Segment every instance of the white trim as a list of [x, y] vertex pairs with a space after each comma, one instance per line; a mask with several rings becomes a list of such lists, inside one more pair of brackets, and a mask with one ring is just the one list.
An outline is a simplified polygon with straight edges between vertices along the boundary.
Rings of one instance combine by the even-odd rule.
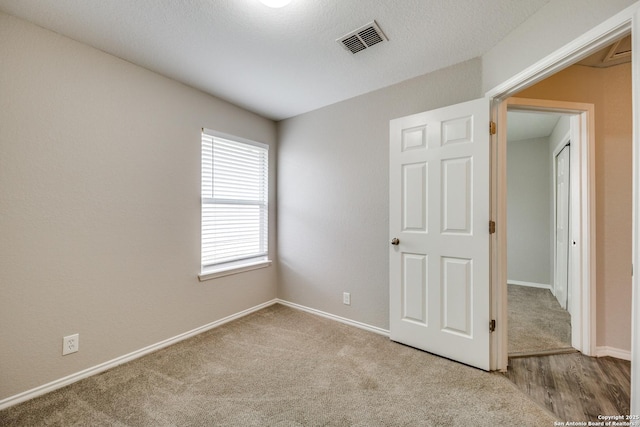
[[501, 84], [486, 92], [485, 96], [494, 99], [504, 99], [554, 74], [586, 57], [611, 43], [630, 31], [632, 18], [637, 9], [639, 3], [635, 3], [582, 35]]
[[595, 356], [598, 357], [607, 357], [607, 356], [629, 361], [631, 361], [631, 350], [624, 350], [611, 347], [607, 346], [597, 346]]
[[539, 283], [522, 281], [511, 280], [507, 279], [507, 284], [510, 284], [520, 286], [536, 288], [549, 289], [547, 290], [553, 291], [552, 285], [550, 284], [543, 284]]
[[272, 261], [267, 259], [234, 266], [220, 269], [206, 270], [199, 274], [198, 278], [201, 282], [217, 278], [236, 274], [244, 272], [268, 267], [272, 265]]
[[170, 338], [100, 364], [75, 373], [35, 388], [4, 399], [0, 401], [0, 410], [4, 409], [50, 392], [120, 365], [174, 344], [225, 324], [277, 303], [277, 299], [274, 299], [228, 316], [221, 319]]
[[277, 298], [276, 302], [291, 308], [300, 310], [336, 321], [381, 335], [389, 337], [390, 332], [388, 330], [367, 324], [332, 314], [305, 306]]
[[[640, 132], [640, 95], [640, 55], [632, 55], [632, 85], [633, 89], [632, 104], [633, 123], [632, 160], [633, 164], [632, 217], [632, 308], [631, 331], [631, 352], [632, 356], [631, 365], [631, 373], [630, 414], [640, 414], [640, 302], [640, 287], [639, 276], [636, 272], [640, 267]], [[633, 46], [639, 46], [640, 40], [640, 13], [636, 8], [632, 22], [632, 40]], [[635, 7], [640, 4], [636, 2]]]
[[595, 107], [591, 104], [588, 109], [570, 119], [570, 130], [572, 141], [570, 168], [570, 237], [571, 235], [569, 273], [572, 296], [568, 310], [572, 317], [572, 346], [589, 356], [595, 354], [597, 322], [596, 297], [596, 219], [595, 190]]

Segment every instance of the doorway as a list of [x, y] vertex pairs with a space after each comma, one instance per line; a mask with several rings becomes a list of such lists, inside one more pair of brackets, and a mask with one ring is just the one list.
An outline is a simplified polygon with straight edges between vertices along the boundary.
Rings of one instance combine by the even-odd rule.
[[[508, 349], [509, 357], [521, 357], [535, 355], [573, 352], [571, 336], [571, 303], [567, 300], [572, 290], [569, 285], [570, 269], [569, 225], [570, 221], [570, 125], [571, 115], [552, 111], [537, 111], [517, 110], [507, 112], [507, 227]], [[579, 285], [575, 291], [580, 292]]]
[[[629, 334], [630, 317], [638, 314], [631, 310], [631, 287], [632, 281], [629, 266], [632, 256], [632, 195], [637, 193], [637, 187], [633, 191], [631, 183], [634, 177], [632, 163], [634, 138], [632, 127], [633, 110], [632, 105], [632, 65], [628, 63], [604, 68], [597, 68], [586, 65], [575, 65], [552, 75], [526, 89], [519, 91], [516, 95], [529, 98], [564, 100], [569, 99], [585, 102], [593, 102], [598, 115], [597, 137], [595, 125], [588, 131], [598, 143], [585, 152], [588, 156], [587, 167], [599, 172], [591, 182], [586, 183], [593, 191], [585, 194], [592, 197], [593, 209], [586, 211], [587, 224], [592, 228], [592, 244], [586, 244], [585, 248], [591, 252], [591, 268], [577, 268], [573, 256], [569, 258], [570, 273], [567, 279], [570, 283], [579, 280], [571, 274], [576, 271], [592, 282], [591, 293], [582, 286], [583, 294], [573, 293], [573, 287], [567, 287], [567, 296], [560, 295], [561, 302], [566, 299], [568, 308], [582, 307], [582, 314], [572, 314], [572, 340], [581, 334], [573, 334], [576, 329], [573, 320], [585, 320], [584, 326], [592, 325], [591, 334], [585, 332], [589, 327], [584, 328], [582, 333], [584, 353], [591, 356], [609, 356], [625, 360], [631, 360], [628, 340], [616, 340], [616, 333], [623, 332]], [[575, 303], [582, 298], [594, 295], [596, 282], [598, 287], [598, 304]], [[571, 135], [568, 156], [573, 160], [575, 156], [574, 148], [579, 149], [580, 145]], [[607, 317], [598, 321], [598, 344], [595, 339], [594, 315], [597, 311]], [[572, 161], [569, 168], [570, 184], [575, 183], [576, 169]], [[497, 117], [508, 125], [507, 114], [508, 102], [505, 102], [503, 114]], [[573, 235], [569, 235], [569, 253], [575, 252]], [[509, 369], [513, 367], [526, 359], [514, 359]], [[576, 225], [570, 219], [569, 228], [573, 233]], [[619, 348], [609, 344], [615, 341], [621, 344]], [[624, 287], [617, 288], [615, 283], [625, 283]], [[560, 156], [562, 146], [553, 153]], [[631, 363], [632, 373], [638, 369]], [[585, 243], [582, 239], [576, 239], [578, 244]], [[505, 348], [505, 363], [509, 356]], [[581, 181], [579, 194], [584, 190]], [[554, 250], [561, 252], [559, 248], [554, 245]], [[561, 355], [570, 358], [576, 355]], [[574, 217], [570, 209], [570, 218]]]
[[[539, 187], [548, 191], [547, 207], [539, 210], [543, 214], [547, 212], [547, 222], [535, 226], [544, 229], [547, 238], [537, 245], [546, 248], [546, 259], [543, 248], [538, 258], [540, 263], [547, 262], [546, 275], [526, 276], [521, 284], [549, 289], [555, 298], [557, 286], [554, 265], [556, 257], [555, 237], [556, 221], [553, 182], [554, 167], [553, 160], [561, 147], [571, 140], [570, 161], [569, 221], [571, 241], [567, 263], [567, 277], [571, 286], [565, 291], [574, 295], [566, 311], [571, 314], [570, 329], [570, 347], [558, 343], [547, 348], [519, 349], [521, 355], [550, 352], [573, 351], [571, 347], [589, 356], [595, 356], [596, 293], [595, 288], [595, 171], [594, 164], [595, 152], [594, 104], [530, 98], [508, 98], [502, 104], [501, 112], [502, 122], [508, 125], [507, 113], [546, 114], [556, 114], [557, 121], [546, 142], [546, 162], [543, 148], [541, 157], [548, 172], [543, 172], [547, 181]], [[509, 233], [508, 198], [508, 139], [505, 133], [501, 149], [504, 175], [501, 181], [501, 189], [504, 219], [502, 231], [504, 240], [501, 260], [504, 280], [504, 318], [507, 322], [507, 328], [503, 331], [504, 349], [504, 369], [506, 369], [509, 354], [508, 347], [509, 320], [508, 315], [508, 282], [519, 277], [509, 277], [508, 238]], [[515, 224], [528, 233], [529, 239], [538, 238], [535, 228], [528, 224]], [[526, 274], [539, 273], [539, 267], [528, 264], [529, 270], [513, 270], [513, 274]], [[536, 178], [528, 177], [523, 185], [528, 188], [536, 187], [530, 182]], [[531, 155], [526, 154], [526, 166], [531, 167]], [[526, 277], [543, 277], [538, 282]], [[564, 314], [556, 307], [560, 319]], [[514, 241], [518, 243], [517, 226]], [[543, 126], [539, 123], [533, 127], [539, 128]], [[514, 172], [521, 173], [522, 166]], [[524, 258], [521, 262], [526, 263], [530, 260]]]

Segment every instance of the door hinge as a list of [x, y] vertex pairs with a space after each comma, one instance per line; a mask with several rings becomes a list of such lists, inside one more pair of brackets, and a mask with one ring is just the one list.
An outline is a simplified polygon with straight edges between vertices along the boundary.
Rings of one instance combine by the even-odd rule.
[[494, 332], [496, 327], [496, 322], [493, 318], [489, 323], [489, 330], [490, 332]]
[[496, 225], [495, 221], [490, 220], [489, 223], [489, 232], [490, 234], [494, 234], [496, 231]]
[[494, 121], [490, 121], [489, 125], [489, 129], [490, 135], [495, 135], [497, 131], [497, 127], [495, 122]]

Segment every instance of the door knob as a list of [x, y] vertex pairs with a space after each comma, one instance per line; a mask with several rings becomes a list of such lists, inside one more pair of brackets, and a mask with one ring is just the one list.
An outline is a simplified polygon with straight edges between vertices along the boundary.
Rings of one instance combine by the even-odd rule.
[[398, 238], [394, 238], [391, 240], [391, 244], [394, 245], [398, 245], [400, 242]]

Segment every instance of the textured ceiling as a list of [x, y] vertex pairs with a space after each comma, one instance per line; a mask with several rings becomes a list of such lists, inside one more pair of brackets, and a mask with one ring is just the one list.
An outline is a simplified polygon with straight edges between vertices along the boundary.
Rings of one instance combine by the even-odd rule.
[[[224, 99], [269, 118], [277, 120], [296, 115], [482, 55], [550, 0], [293, 0], [291, 4], [281, 9], [271, 9], [254, 0], [0, 0], [0, 10], [29, 21]], [[375, 19], [389, 40], [355, 55], [345, 50], [334, 40]]]

